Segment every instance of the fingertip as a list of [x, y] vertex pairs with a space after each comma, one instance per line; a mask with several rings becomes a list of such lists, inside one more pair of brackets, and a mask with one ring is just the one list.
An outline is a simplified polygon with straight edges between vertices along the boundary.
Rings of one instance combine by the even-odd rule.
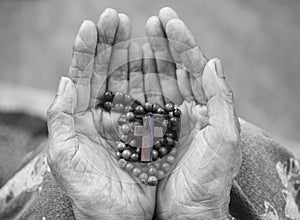
[[[131, 36], [131, 23], [130, 18], [125, 14], [121, 13], [118, 15], [119, 19], [119, 24], [116, 32], [115, 39], [115, 43], [117, 43], [124, 42], [129, 40]], [[128, 41], [127, 43], [129, 43]]]
[[75, 39], [73, 47], [75, 51], [82, 52], [90, 53], [94, 53], [95, 51], [96, 46], [97, 42], [97, 31], [96, 26], [93, 22], [89, 20], [85, 20], [81, 25], [78, 32], [76, 39]]
[[114, 43], [116, 31], [119, 24], [119, 16], [117, 11], [113, 9], [109, 8], [107, 8], [100, 16], [98, 20], [97, 27], [98, 27], [99, 37], [100, 43], [105, 43], [111, 45]]
[[174, 18], [178, 18], [178, 17], [177, 13], [171, 8], [169, 7], [166, 7], [162, 8], [159, 12], [159, 18], [162, 24], [165, 29], [168, 22], [169, 21]]
[[177, 18], [172, 18], [174, 19], [169, 20], [166, 26], [166, 34], [168, 38], [170, 43], [178, 53], [181, 53], [189, 49], [191, 49], [197, 46], [197, 43], [194, 37], [191, 32], [186, 26], [183, 21]]

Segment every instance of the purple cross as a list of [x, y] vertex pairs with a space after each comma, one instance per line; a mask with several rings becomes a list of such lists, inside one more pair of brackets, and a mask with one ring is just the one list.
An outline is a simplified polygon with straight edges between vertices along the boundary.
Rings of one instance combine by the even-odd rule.
[[154, 127], [154, 118], [151, 116], [144, 116], [143, 119], [143, 126], [135, 126], [134, 129], [134, 135], [137, 136], [142, 136], [142, 145], [141, 158], [141, 162], [151, 162], [152, 160], [152, 150], [154, 139], [154, 137], [163, 137], [163, 128], [161, 127]]

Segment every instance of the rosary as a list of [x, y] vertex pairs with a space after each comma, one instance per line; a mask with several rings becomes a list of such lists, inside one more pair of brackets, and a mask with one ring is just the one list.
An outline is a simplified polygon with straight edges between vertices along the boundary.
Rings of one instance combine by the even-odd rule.
[[175, 163], [176, 149], [178, 142], [180, 127], [180, 123], [181, 111], [177, 108], [171, 102], [161, 106], [157, 104], [152, 104], [147, 102], [143, 104], [137, 100], [134, 100], [129, 94], [106, 92], [104, 96], [105, 101], [102, 107], [107, 111], [114, 111], [121, 114], [118, 119], [119, 131], [119, 140], [116, 146], [116, 157], [118, 161], [118, 165], [145, 184], [156, 185], [159, 179], [163, 178], [171, 169], [171, 165]]

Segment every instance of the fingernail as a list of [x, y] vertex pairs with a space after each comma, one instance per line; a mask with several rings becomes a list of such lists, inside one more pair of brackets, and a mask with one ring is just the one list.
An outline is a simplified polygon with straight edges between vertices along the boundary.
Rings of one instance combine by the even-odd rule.
[[64, 92], [66, 87], [69, 82], [70, 79], [66, 77], [61, 77], [58, 88], [57, 95], [62, 95]]
[[214, 63], [215, 67], [215, 70], [218, 76], [218, 77], [226, 79], [225, 78], [225, 77], [222, 64], [220, 59], [215, 59]]

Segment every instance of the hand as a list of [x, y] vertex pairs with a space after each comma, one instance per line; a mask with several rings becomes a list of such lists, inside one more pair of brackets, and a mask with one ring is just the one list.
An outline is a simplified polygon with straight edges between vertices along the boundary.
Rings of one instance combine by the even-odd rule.
[[[156, 187], [146, 185], [138, 183], [124, 170], [119, 168], [115, 155], [116, 143], [119, 139], [114, 127], [119, 114], [107, 112], [96, 106], [103, 101], [105, 91], [120, 91], [143, 95], [142, 66], [141, 58], [142, 54], [141, 48], [136, 44], [129, 42], [131, 28], [129, 18], [123, 14], [119, 14], [114, 10], [108, 9], [100, 16], [97, 27], [92, 21], [84, 21], [74, 42], [72, 62], [69, 71], [69, 78], [64, 77], [60, 80], [57, 96], [48, 111], [48, 122], [50, 142], [48, 154], [48, 163], [56, 180], [64, 191], [71, 199], [76, 219], [97, 219], [101, 218], [118, 219], [152, 219], [155, 206]], [[129, 54], [131, 60], [137, 60], [128, 65]], [[127, 79], [129, 74], [129, 83]]]
[[171, 174], [159, 182], [157, 195], [156, 216], [160, 219], [226, 219], [228, 214], [231, 184], [240, 167], [241, 159], [241, 151], [239, 147], [239, 139], [240, 127], [234, 109], [232, 92], [225, 80], [224, 74], [220, 60], [214, 58], [208, 62], [202, 53], [190, 31], [186, 27], [171, 8], [165, 8], [160, 11], [159, 17], [151, 17], [146, 24], [146, 33], [155, 57], [158, 72], [163, 96], [175, 102], [182, 111], [181, 128], [176, 166]]

